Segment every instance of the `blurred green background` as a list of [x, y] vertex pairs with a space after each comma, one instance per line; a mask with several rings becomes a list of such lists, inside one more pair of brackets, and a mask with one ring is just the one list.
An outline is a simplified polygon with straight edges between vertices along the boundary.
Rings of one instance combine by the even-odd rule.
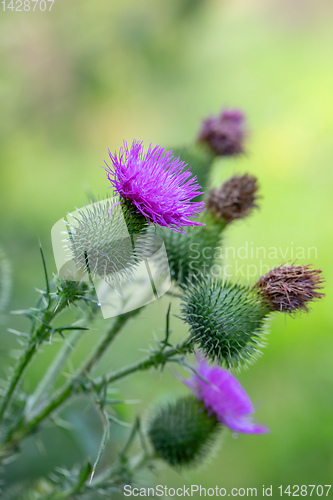
[[[291, 249], [316, 247], [309, 258], [298, 258], [297, 263], [310, 263], [322, 269], [327, 280], [325, 300], [313, 305], [310, 313], [294, 317], [274, 316], [264, 356], [248, 370], [241, 370], [239, 377], [257, 407], [256, 419], [272, 429], [268, 436], [235, 436], [225, 431], [222, 445], [205, 468], [180, 474], [162, 466], [157, 476], [142, 477], [142, 484], [155, 482], [173, 487], [194, 483], [209, 487], [259, 487], [272, 484], [330, 484], [333, 472], [333, 310], [332, 306], [333, 124], [333, 3], [329, 0], [159, 0], [118, 0], [93, 2], [86, 0], [55, 0], [51, 13], [0, 11], [0, 83], [1, 245], [11, 263], [13, 283], [9, 310], [32, 306], [36, 297], [35, 287], [44, 286], [38, 244], [42, 242], [50, 272], [55, 272], [50, 237], [51, 226], [75, 206], [82, 206], [90, 192], [105, 198], [109, 184], [101, 167], [110, 150], [119, 149], [123, 140], [142, 139], [146, 144], [181, 145], [194, 141], [201, 119], [227, 105], [245, 110], [251, 133], [246, 157], [218, 162], [211, 177], [214, 186], [232, 174], [247, 171], [258, 176], [261, 188], [261, 211], [227, 229], [226, 246], [277, 248], [278, 255], [266, 255], [262, 263], [270, 266], [295, 259]], [[27, 440], [23, 457], [6, 467], [7, 483], [46, 474], [54, 465], [74, 465], [84, 456], [95, 455], [101, 431], [100, 419], [85, 400], [65, 408], [61, 417], [75, 428], [47, 426], [40, 439]], [[131, 322], [98, 367], [98, 374], [138, 359], [155, 338], [163, 335], [162, 319], [168, 300], [164, 298], [148, 307], [135, 322]], [[136, 406], [118, 408], [123, 419], [130, 421], [136, 413], [147, 414], [155, 402], [188, 392], [169, 370], [161, 374], [143, 374], [118, 384], [116, 395], [142, 401]], [[6, 328], [28, 328], [25, 320], [5, 313], [1, 315], [0, 369], [4, 376], [18, 345]], [[34, 388], [61, 343], [46, 345], [39, 359], [29, 369], [23, 384], [28, 392]], [[67, 370], [72, 370], [97, 342], [108, 321], [99, 317], [81, 342]], [[114, 425], [110, 457], [127, 431]], [[174, 340], [184, 337], [185, 328], [174, 318]], [[245, 255], [240, 264], [259, 264], [258, 259]], [[228, 259], [235, 272], [237, 263]], [[236, 273], [236, 281], [245, 279]]]

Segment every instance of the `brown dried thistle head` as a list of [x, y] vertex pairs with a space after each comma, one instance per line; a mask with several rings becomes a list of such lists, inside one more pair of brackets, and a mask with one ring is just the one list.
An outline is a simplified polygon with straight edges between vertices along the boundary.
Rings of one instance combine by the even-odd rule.
[[258, 288], [269, 308], [273, 311], [287, 312], [291, 313], [297, 310], [303, 310], [308, 311], [308, 303], [316, 299], [322, 298], [325, 294], [319, 291], [323, 287], [324, 279], [321, 274], [322, 270], [311, 269], [309, 265], [290, 265], [286, 266], [282, 265], [273, 269], [259, 279], [255, 286]]
[[206, 202], [206, 207], [209, 212], [218, 219], [222, 219], [227, 224], [236, 219], [242, 218], [248, 215], [254, 208], [258, 208], [257, 203], [256, 205], [258, 186], [256, 177], [246, 174], [242, 176], [235, 176], [228, 180], [218, 188], [210, 190]]

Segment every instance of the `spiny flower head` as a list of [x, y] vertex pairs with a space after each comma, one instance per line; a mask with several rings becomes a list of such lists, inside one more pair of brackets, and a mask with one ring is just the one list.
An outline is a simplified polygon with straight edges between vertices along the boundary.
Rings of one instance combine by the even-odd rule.
[[78, 300], [82, 299], [86, 296], [89, 289], [89, 283], [84, 281], [78, 281], [63, 279], [58, 276], [54, 279], [57, 287], [57, 294], [59, 301], [64, 300], [69, 304], [73, 303]]
[[254, 408], [249, 397], [237, 379], [225, 369], [215, 366], [209, 366], [205, 360], [198, 358], [198, 365], [196, 369], [197, 374], [195, 374], [188, 380], [183, 381], [194, 393], [199, 400], [203, 402], [207, 411], [215, 415], [219, 422], [236, 432], [260, 434], [268, 432], [267, 428], [252, 422], [251, 416], [254, 412]]
[[[214, 258], [215, 250], [221, 240], [221, 231], [219, 225], [207, 223], [205, 226], [196, 226], [189, 228], [188, 235], [171, 231], [166, 228], [159, 228], [158, 233], [163, 239], [167, 253], [171, 278], [177, 283], [186, 285], [188, 279], [193, 275], [204, 274], [208, 274], [214, 263]], [[200, 251], [203, 247], [204, 251]]]
[[246, 131], [244, 123], [245, 119], [243, 112], [236, 109], [231, 109], [229, 110], [223, 110], [217, 117], [210, 117], [203, 121], [201, 129], [198, 138], [199, 142], [206, 143], [217, 156], [230, 156], [240, 154], [244, 152], [243, 144], [246, 136]]
[[213, 443], [213, 439], [221, 426], [214, 414], [209, 414], [203, 404], [193, 395], [177, 399], [177, 400], [159, 408], [150, 420], [148, 428], [148, 435], [157, 456], [164, 460], [170, 465], [176, 467], [186, 467], [195, 465], [201, 461], [204, 457]]
[[256, 203], [258, 186], [256, 177], [246, 174], [242, 176], [234, 176], [221, 185], [221, 187], [210, 190], [206, 202], [207, 210], [216, 218], [223, 221], [226, 225], [234, 220], [242, 218], [248, 215], [251, 211], [253, 209], [258, 207]]
[[190, 330], [194, 344], [211, 360], [223, 364], [228, 368], [253, 361], [260, 352], [262, 345], [266, 317], [270, 311], [259, 297], [257, 293], [248, 287], [212, 279], [210, 276], [193, 275], [186, 285], [182, 285], [183, 292], [182, 317], [186, 323], [190, 325]]
[[308, 311], [308, 303], [316, 299], [321, 299], [324, 295], [320, 290], [324, 281], [321, 270], [311, 269], [310, 265], [290, 265], [286, 266], [282, 265], [273, 269], [259, 279], [255, 286], [257, 288], [267, 304], [272, 311], [291, 312], [298, 310], [303, 310]]
[[109, 281], [118, 281], [123, 278], [131, 276], [136, 265], [142, 257], [151, 254], [150, 249], [152, 238], [147, 236], [148, 223], [143, 216], [126, 203], [120, 204], [119, 198], [108, 199], [93, 203], [77, 211], [75, 216], [71, 217], [72, 222], [68, 223], [68, 236], [66, 243], [70, 258], [74, 261], [76, 269], [85, 273], [89, 272], [93, 278], [100, 277]]
[[166, 226], [178, 232], [182, 226], [204, 225], [200, 222], [191, 220], [190, 217], [197, 217], [199, 212], [204, 209], [204, 202], [191, 201], [202, 193], [201, 188], [183, 161], [172, 156], [172, 151], [166, 151], [163, 147], [150, 145], [146, 154], [142, 142], [134, 141], [129, 149], [126, 141], [120, 152], [113, 155], [109, 151], [112, 167], [107, 166], [108, 177], [115, 190], [124, 200], [133, 204], [136, 208], [147, 220], [162, 226]]

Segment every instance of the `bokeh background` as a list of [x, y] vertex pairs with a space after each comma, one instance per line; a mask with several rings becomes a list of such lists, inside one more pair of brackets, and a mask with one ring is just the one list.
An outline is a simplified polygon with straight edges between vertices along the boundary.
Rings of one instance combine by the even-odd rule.
[[[256, 419], [271, 428], [269, 436], [235, 436], [225, 431], [219, 450], [204, 468], [182, 474], [162, 466], [156, 476], [142, 474], [142, 484], [163, 484], [173, 487], [191, 483], [229, 488], [297, 484], [330, 484], [333, 472], [333, 310], [332, 306], [333, 124], [333, 3], [329, 0], [100, 0], [55, 0], [51, 13], [0, 11], [0, 90], [1, 246], [12, 269], [11, 299], [1, 317], [0, 369], [3, 376], [17, 354], [18, 344], [7, 328], [28, 328], [24, 319], [9, 315], [10, 310], [32, 306], [37, 295], [35, 288], [44, 286], [38, 240], [44, 248], [50, 273], [55, 271], [50, 238], [51, 226], [68, 212], [86, 202], [90, 193], [104, 198], [109, 184], [102, 166], [108, 151], [120, 148], [122, 141], [135, 139], [166, 145], [182, 145], [194, 141], [202, 118], [227, 106], [244, 109], [251, 133], [245, 156], [216, 163], [211, 182], [215, 185], [234, 173], [247, 171], [258, 176], [261, 188], [261, 211], [227, 229], [225, 245], [276, 248], [279, 255], [267, 254], [261, 263], [271, 266], [294, 259], [292, 248], [316, 248], [309, 258], [297, 258], [297, 263], [310, 263], [322, 269], [327, 280], [326, 299], [313, 305], [310, 313], [294, 317], [274, 316], [264, 356], [248, 370], [241, 370], [239, 377], [257, 407]], [[38, 438], [28, 439], [20, 458], [7, 466], [5, 474], [8, 492], [11, 484], [47, 475], [54, 466], [72, 466], [88, 456], [95, 456], [101, 434], [101, 419], [85, 399], [64, 408], [57, 429], [51, 421]], [[169, 300], [163, 299], [149, 306], [135, 322], [131, 322], [95, 371], [99, 374], [140, 358], [154, 339], [163, 335], [162, 317]], [[141, 400], [137, 405], [117, 407], [118, 416], [128, 422], [137, 414], [146, 415], [156, 403], [186, 393], [186, 388], [167, 370], [161, 374], [143, 374], [120, 383], [115, 389], [116, 396]], [[25, 375], [24, 388], [32, 392], [61, 343], [55, 341], [46, 347]], [[67, 369], [70, 373], [94, 346], [109, 323], [99, 317], [80, 343]], [[115, 453], [128, 429], [114, 424], [108, 457]], [[174, 340], [183, 338], [186, 329], [173, 318]], [[246, 254], [240, 264], [258, 264], [258, 259]]]

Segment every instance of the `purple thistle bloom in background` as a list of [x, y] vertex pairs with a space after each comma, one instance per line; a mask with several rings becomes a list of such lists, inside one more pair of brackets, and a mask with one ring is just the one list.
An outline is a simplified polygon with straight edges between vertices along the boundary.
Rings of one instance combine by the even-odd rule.
[[205, 360], [198, 358], [198, 366], [196, 370], [198, 375], [193, 375], [191, 379], [183, 381], [204, 404], [208, 412], [215, 414], [217, 419], [223, 424], [235, 432], [262, 434], [270, 431], [266, 428], [252, 422], [251, 416], [254, 412], [254, 408], [249, 397], [236, 378], [226, 370], [216, 366], [209, 366]]
[[245, 117], [242, 111], [235, 109], [228, 110], [224, 110], [217, 116], [210, 117], [203, 121], [201, 129], [198, 138], [199, 142], [206, 143], [215, 154], [219, 156], [230, 156], [240, 154], [244, 152], [243, 144], [246, 136], [245, 123]]
[[202, 193], [201, 188], [185, 163], [178, 158], [174, 158], [171, 151], [165, 151], [164, 147], [150, 145], [146, 154], [142, 142], [134, 141], [129, 149], [126, 141], [120, 152], [113, 155], [109, 152], [112, 163], [112, 167], [107, 166], [108, 177], [115, 190], [123, 199], [131, 202], [146, 219], [161, 226], [166, 226], [176, 231], [181, 232], [179, 228], [183, 226], [205, 225], [199, 222], [191, 220], [190, 217], [197, 217], [199, 212], [204, 209], [204, 202], [197, 202], [191, 201]]

